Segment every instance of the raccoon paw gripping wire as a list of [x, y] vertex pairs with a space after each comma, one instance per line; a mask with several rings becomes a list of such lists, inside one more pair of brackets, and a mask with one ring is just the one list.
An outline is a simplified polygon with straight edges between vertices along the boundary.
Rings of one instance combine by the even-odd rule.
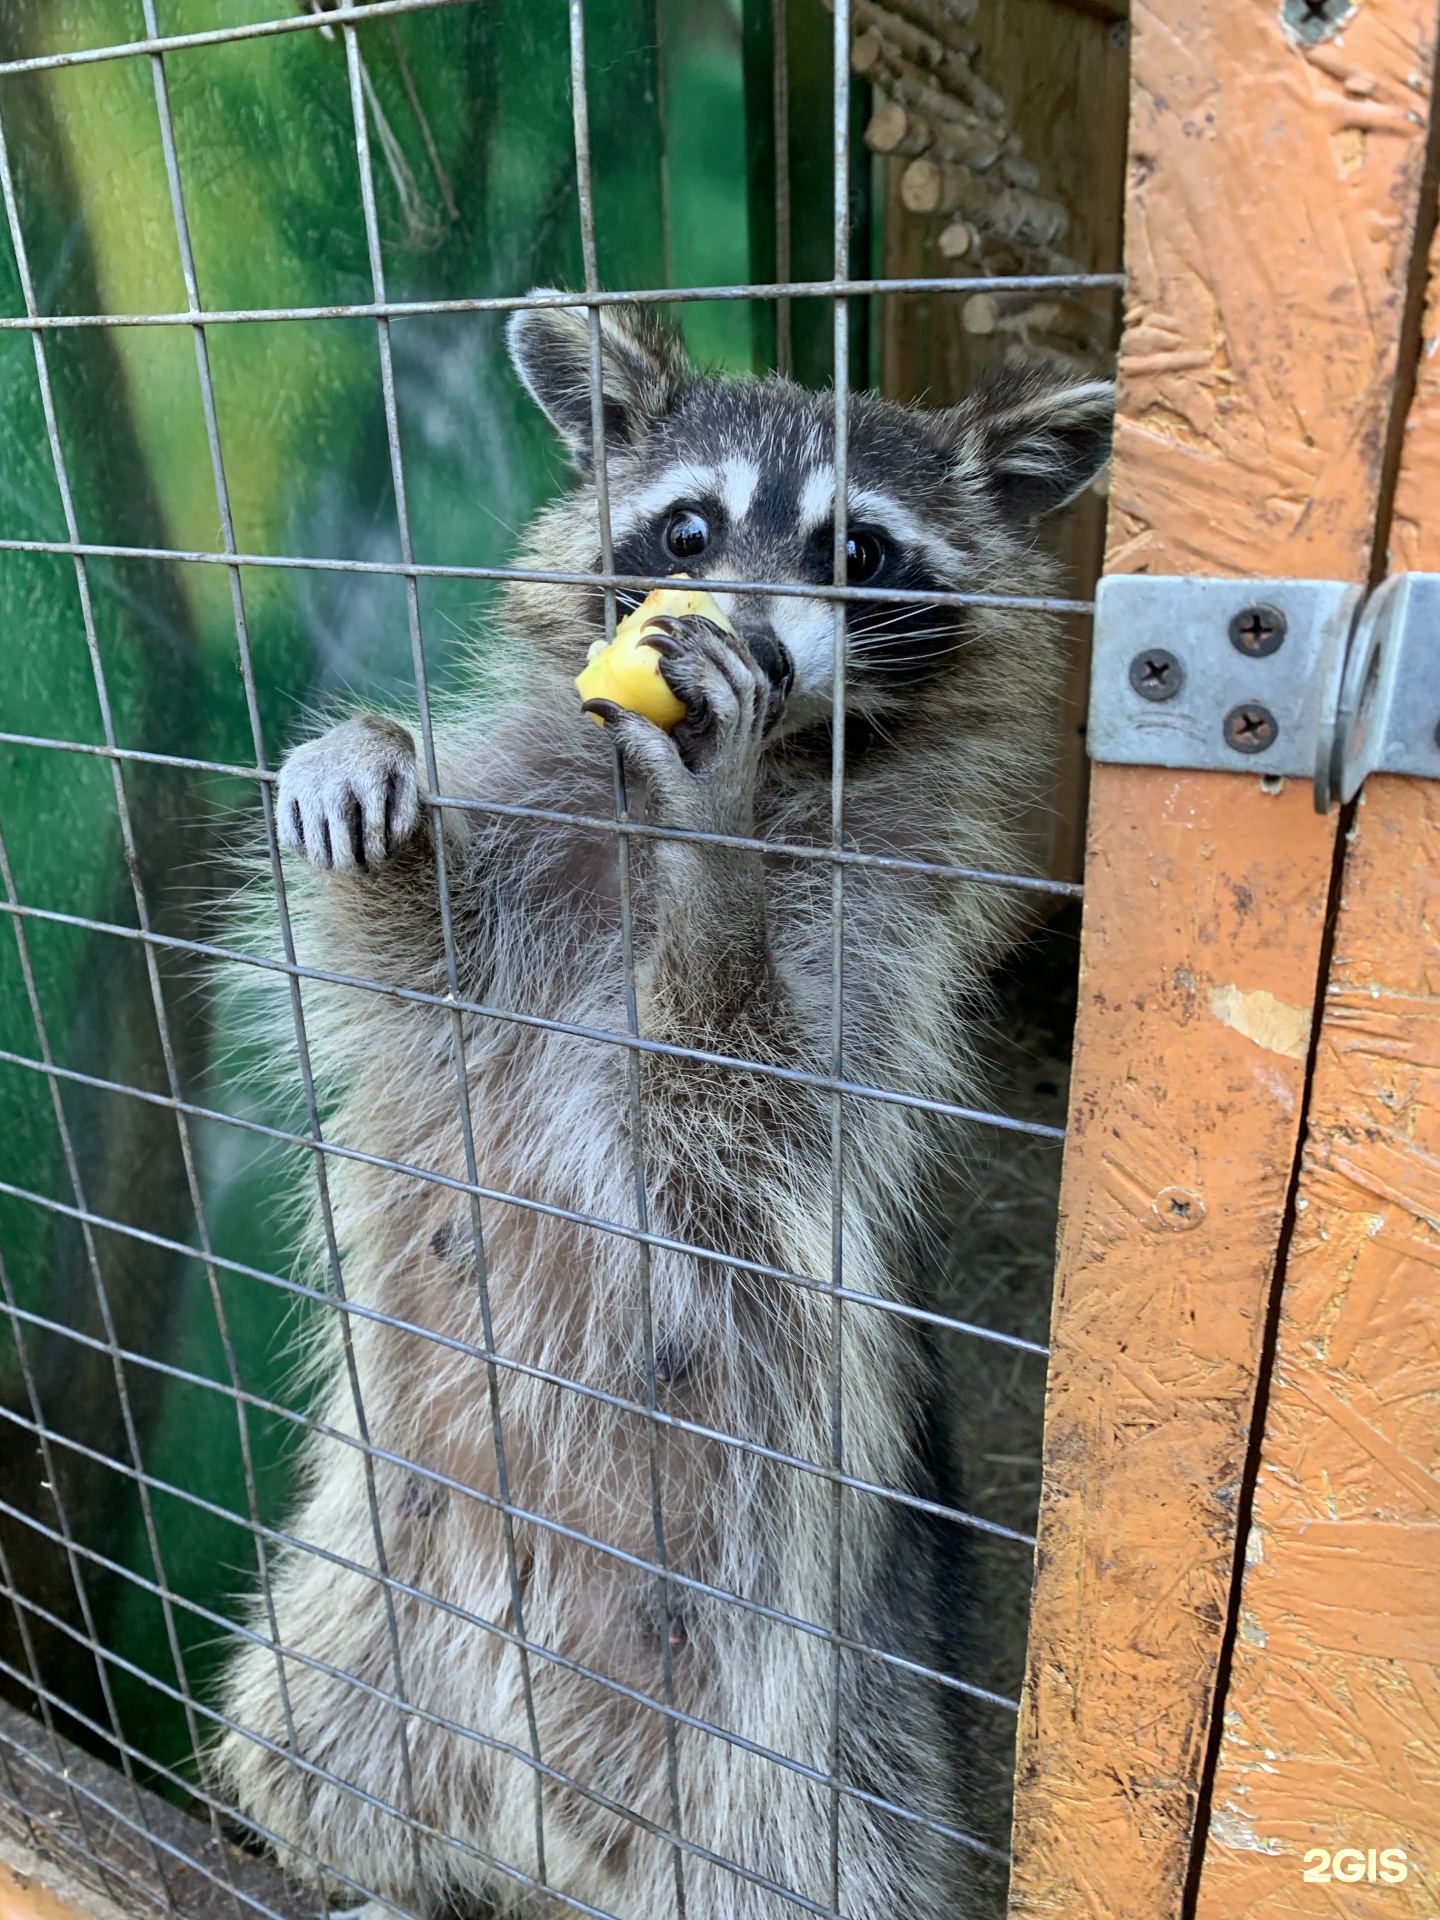
[[[591, 647], [586, 668], [574, 681], [584, 703], [601, 702], [643, 715], [668, 733], [685, 717], [686, 708], [660, 673], [660, 638], [667, 635], [668, 623], [680, 617], [699, 615], [733, 637], [735, 631], [710, 593], [690, 589], [664, 588], [655, 590], [618, 626], [613, 643], [598, 641]], [[597, 724], [604, 724], [602, 712], [590, 711]]]

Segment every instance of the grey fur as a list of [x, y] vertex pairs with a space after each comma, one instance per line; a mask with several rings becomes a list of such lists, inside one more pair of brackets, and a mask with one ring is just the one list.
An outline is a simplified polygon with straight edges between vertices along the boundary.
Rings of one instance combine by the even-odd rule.
[[[829, 839], [829, 608], [824, 602], [729, 596], [738, 644], [701, 622], [682, 625], [664, 668], [691, 711], [672, 737], [630, 714], [596, 728], [571, 686], [601, 621], [595, 592], [522, 583], [509, 595], [503, 670], [436, 725], [441, 791], [563, 811], [607, 814], [618, 740], [636, 813], [665, 824], [820, 843]], [[1040, 792], [1052, 746], [1053, 622], [1032, 613], [850, 613], [846, 837], [853, 846], [1006, 870], [1023, 858], [1018, 821]], [[618, 566], [664, 574], [667, 505], [705, 511], [713, 543], [693, 572], [732, 578], [826, 579], [832, 403], [788, 385], [700, 378], [651, 320], [609, 311], [605, 321], [606, 398]], [[1109, 393], [1027, 369], [941, 415], [853, 398], [850, 519], [892, 532], [893, 579], [1032, 595], [1055, 584], [1028, 520], [1085, 485], [1106, 454]], [[632, 842], [641, 1032], [658, 1040], [829, 1071], [831, 870], [732, 850]], [[657, 1698], [667, 1636], [679, 1708], [826, 1773], [833, 1670], [828, 1643], [691, 1590], [672, 1588], [668, 1615], [654, 1576], [531, 1524], [515, 1524], [528, 1636]], [[296, 749], [281, 770], [278, 817], [293, 848], [292, 911], [303, 962], [443, 992], [445, 980], [429, 822], [416, 801], [415, 736], [392, 721], [358, 719]], [[760, 1075], [642, 1056], [652, 1230], [822, 1280], [831, 1271], [829, 1097]], [[236, 1732], [218, 1742], [218, 1777], [253, 1820], [423, 1917], [444, 1906], [543, 1911], [524, 1890], [443, 1843], [445, 1833], [534, 1872], [533, 1779], [521, 1760], [410, 1719], [422, 1878], [404, 1824]], [[625, 1030], [615, 838], [452, 809], [443, 827], [463, 993], [491, 1005]], [[1014, 897], [1000, 890], [856, 868], [846, 877], [845, 1068], [851, 1078], [963, 1101], [978, 1097], [967, 1001], [1021, 923]], [[824, 1294], [657, 1249], [652, 1278], [662, 1407], [822, 1464], [830, 1457], [830, 1301]], [[464, 1036], [483, 1181], [607, 1220], [634, 1222], [624, 1050], [470, 1017]], [[831, 1609], [830, 1483], [696, 1436], [665, 1431], [659, 1455], [669, 1564], [702, 1581], [826, 1626]], [[483, 1227], [500, 1353], [643, 1404], [646, 1390], [635, 1244], [515, 1207], [485, 1206]], [[448, 1017], [412, 1003], [306, 983], [305, 1004], [331, 1139], [463, 1178]], [[522, 1373], [501, 1370], [505, 1441], [513, 1502], [649, 1562], [654, 1552], [645, 1421]], [[460, 1340], [482, 1343], [468, 1216], [443, 1189], [332, 1159], [333, 1208], [351, 1298]], [[682, 1724], [677, 1736], [683, 1834], [821, 1903], [829, 1903], [829, 1794], [823, 1785]], [[492, 1495], [498, 1486], [483, 1365], [419, 1338], [355, 1319], [353, 1333], [372, 1437], [380, 1448]], [[842, 1775], [867, 1791], [964, 1828], [966, 1745], [945, 1691], [862, 1657], [842, 1660]], [[844, 1631], [927, 1664], [954, 1667], [956, 1595], [942, 1589], [955, 1532], [891, 1503], [844, 1496]], [[850, 1288], [905, 1297], [920, 1206], [954, 1129], [896, 1105], [848, 1101], [844, 1267]], [[538, 1656], [531, 1662], [543, 1761], [664, 1827], [670, 1824], [661, 1716]], [[380, 1461], [376, 1476], [391, 1575], [509, 1628], [512, 1600], [494, 1511]], [[843, 1335], [846, 1470], [889, 1487], [934, 1488], [923, 1454], [930, 1374], [906, 1320], [852, 1306]], [[971, 1854], [850, 1796], [839, 1818], [840, 1911], [856, 1920], [948, 1920], [975, 1910]], [[395, 1593], [409, 1700], [528, 1752], [518, 1659], [508, 1642]], [[671, 1851], [663, 1842], [553, 1783], [544, 1790], [550, 1883], [627, 1920], [674, 1912]], [[304, 1654], [384, 1689], [393, 1685], [380, 1587], [319, 1557], [288, 1549], [272, 1561], [282, 1639]], [[342, 1679], [289, 1660], [288, 1689], [303, 1757], [383, 1802], [402, 1805], [398, 1713]], [[511, 348], [522, 377], [585, 466], [588, 342], [583, 312], [517, 314]], [[375, 1564], [360, 1458], [353, 1448], [314, 1439], [293, 1524], [299, 1537], [366, 1566]], [[584, 476], [532, 529], [523, 563], [574, 570], [599, 560], [594, 490]], [[690, 1854], [684, 1862], [689, 1920], [778, 1920], [794, 1906]], [[272, 1653], [252, 1644], [231, 1659], [224, 1710], [283, 1749], [285, 1728]], [[322, 1418], [352, 1435], [356, 1420], [333, 1343], [312, 1356]], [[783, 705], [776, 692], [777, 641], [795, 668]], [[275, 1007], [273, 1053], [283, 1057], [286, 1008]]]

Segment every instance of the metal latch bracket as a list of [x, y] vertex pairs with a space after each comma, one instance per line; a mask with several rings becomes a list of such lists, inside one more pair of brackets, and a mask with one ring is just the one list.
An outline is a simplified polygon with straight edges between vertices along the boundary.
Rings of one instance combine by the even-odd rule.
[[1334, 733], [1327, 804], [1351, 800], [1372, 771], [1440, 778], [1440, 574], [1406, 573], [1391, 576], [1370, 596], [1361, 613], [1347, 654]]
[[1369, 772], [1385, 770], [1440, 778], [1440, 574], [1403, 574], [1386, 581], [1368, 600], [1360, 586], [1338, 581], [1111, 575], [1099, 582], [1087, 746], [1095, 760], [1197, 770], [1245, 771], [1313, 781], [1317, 811], [1351, 799]]

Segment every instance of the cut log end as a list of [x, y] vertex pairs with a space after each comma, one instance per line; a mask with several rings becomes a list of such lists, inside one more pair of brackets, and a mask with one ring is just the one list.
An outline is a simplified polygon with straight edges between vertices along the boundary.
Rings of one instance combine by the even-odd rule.
[[897, 152], [906, 136], [908, 117], [904, 105], [892, 99], [882, 99], [871, 116], [864, 133], [865, 143], [870, 150], [883, 155]]
[[939, 207], [944, 191], [944, 175], [941, 167], [934, 162], [923, 158], [913, 160], [906, 169], [901, 181], [901, 200], [908, 211], [919, 213], [932, 213]]
[[979, 292], [966, 300], [962, 308], [962, 326], [967, 334], [982, 336], [994, 334], [999, 318], [999, 307], [993, 296]]
[[880, 34], [873, 29], [868, 29], [855, 37], [851, 46], [851, 66], [853, 71], [862, 77], [875, 74], [882, 70], [884, 47]]

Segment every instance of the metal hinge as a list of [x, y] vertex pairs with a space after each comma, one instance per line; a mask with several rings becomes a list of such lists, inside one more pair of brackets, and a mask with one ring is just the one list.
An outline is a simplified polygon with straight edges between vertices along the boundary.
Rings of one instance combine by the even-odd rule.
[[1386, 771], [1440, 778], [1440, 574], [1395, 575], [1367, 598], [1363, 589], [1346, 582], [1111, 575], [1101, 580], [1097, 600], [1087, 747], [1095, 760], [1201, 770], [1253, 770], [1261, 776], [1310, 779], [1318, 812], [1352, 798], [1370, 772]]

